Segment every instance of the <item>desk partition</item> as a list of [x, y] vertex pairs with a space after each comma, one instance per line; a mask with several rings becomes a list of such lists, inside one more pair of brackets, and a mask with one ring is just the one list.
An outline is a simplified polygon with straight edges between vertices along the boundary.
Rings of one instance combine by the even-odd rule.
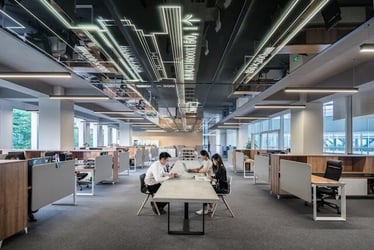
[[304, 163], [286, 160], [280, 160], [280, 189], [288, 193], [295, 195], [295, 196], [304, 200], [311, 203], [311, 196], [312, 198], [311, 189], [311, 168], [308, 164]]
[[258, 181], [266, 183], [269, 183], [269, 178], [270, 178], [269, 174], [270, 170], [269, 160], [269, 156], [255, 155], [254, 171], [254, 175], [255, 183]]
[[[52, 203], [69, 195], [75, 193], [75, 172], [74, 161], [65, 161], [63, 162], [55, 163], [51, 163], [36, 165], [32, 167], [32, 205], [31, 207], [33, 211], [37, 210], [42, 207]], [[75, 204], [75, 198], [74, 201]]]
[[110, 179], [111, 176], [112, 178], [113, 170], [112, 172], [113, 161], [113, 157], [109, 155], [105, 155], [101, 156], [97, 156], [95, 159], [95, 184]]

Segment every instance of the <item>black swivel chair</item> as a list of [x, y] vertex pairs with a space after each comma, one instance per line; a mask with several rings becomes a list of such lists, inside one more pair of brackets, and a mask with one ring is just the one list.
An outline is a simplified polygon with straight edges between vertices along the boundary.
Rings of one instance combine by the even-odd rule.
[[[334, 199], [337, 197], [338, 193], [338, 187], [318, 187], [317, 190], [317, 210], [318, 210], [325, 205], [326, 205], [337, 210], [337, 213], [340, 214], [340, 209], [338, 205], [337, 204], [326, 201], [326, 199]], [[339, 180], [341, 176], [343, 167], [343, 163], [342, 161], [334, 160], [328, 160], [327, 163], [326, 169], [323, 177], [337, 181], [339, 181]]]

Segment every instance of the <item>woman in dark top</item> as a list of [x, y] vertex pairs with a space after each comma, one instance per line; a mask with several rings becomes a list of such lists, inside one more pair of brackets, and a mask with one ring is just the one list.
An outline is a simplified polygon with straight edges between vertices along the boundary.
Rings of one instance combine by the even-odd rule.
[[227, 193], [228, 191], [228, 186], [226, 169], [223, 163], [221, 156], [218, 154], [214, 154], [211, 158], [213, 162], [213, 171], [215, 175], [213, 180], [213, 184], [214, 182], [216, 183], [214, 187], [217, 194], [218, 193]]

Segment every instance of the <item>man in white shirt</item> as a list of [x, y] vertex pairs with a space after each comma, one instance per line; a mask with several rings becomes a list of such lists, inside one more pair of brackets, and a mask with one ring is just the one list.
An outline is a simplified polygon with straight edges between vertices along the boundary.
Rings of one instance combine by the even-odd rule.
[[[166, 166], [168, 162], [168, 158], [170, 158], [171, 157], [169, 153], [165, 152], [161, 152], [159, 156], [159, 161], [154, 162], [148, 169], [146, 173], [145, 179], [145, 183], [147, 186], [148, 190], [152, 195], [157, 192], [157, 191], [161, 185], [161, 183], [169, 179], [175, 178], [176, 177], [176, 173], [167, 173], [166, 170]], [[167, 203], [161, 202], [157, 202], [155, 205], [152, 201], [151, 204], [153, 211], [157, 214], [155, 207], [157, 205], [160, 212], [160, 213], [164, 214], [165, 212], [163, 208], [164, 208]]]

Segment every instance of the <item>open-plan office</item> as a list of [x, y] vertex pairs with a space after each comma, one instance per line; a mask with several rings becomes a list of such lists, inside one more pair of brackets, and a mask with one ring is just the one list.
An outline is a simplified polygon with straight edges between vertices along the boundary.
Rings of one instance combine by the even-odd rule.
[[[257, 249], [372, 249], [374, 245], [374, 108], [372, 96], [374, 92], [374, 13], [372, 0], [286, 0], [282, 1], [228, 0], [0, 0], [0, 247], [4, 249]], [[229, 186], [226, 193], [215, 193], [213, 179], [188, 172], [202, 164], [201, 149], [223, 157]], [[155, 194], [151, 196], [144, 183], [144, 175], [152, 164], [158, 161], [161, 151], [170, 154], [167, 170], [180, 176], [164, 182]], [[166, 214], [156, 208], [153, 202], [168, 202]], [[199, 215], [194, 211], [211, 206], [210, 213]]]

